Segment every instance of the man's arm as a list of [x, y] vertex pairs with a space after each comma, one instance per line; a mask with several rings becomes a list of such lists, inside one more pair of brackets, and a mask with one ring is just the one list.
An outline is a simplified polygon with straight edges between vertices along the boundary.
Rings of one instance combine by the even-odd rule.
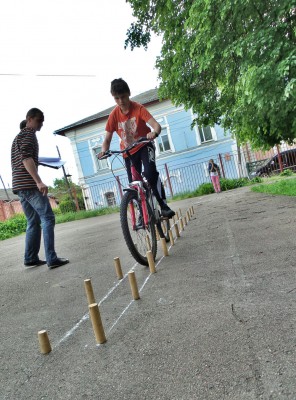
[[31, 175], [35, 182], [39, 190], [44, 196], [47, 195], [48, 191], [48, 187], [43, 183], [39, 175], [34, 161], [33, 158], [28, 158], [23, 160], [23, 164], [26, 169], [30, 175]]
[[161, 131], [161, 127], [159, 123], [152, 117], [148, 120], [147, 124], [152, 128], [151, 132], [147, 134], [147, 139], [154, 139], [159, 136], [159, 135]]

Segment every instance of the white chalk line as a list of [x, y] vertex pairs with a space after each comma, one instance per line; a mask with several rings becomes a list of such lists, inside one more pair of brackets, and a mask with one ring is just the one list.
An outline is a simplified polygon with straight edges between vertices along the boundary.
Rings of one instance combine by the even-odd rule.
[[[89, 312], [87, 312], [79, 321], [79, 322], [74, 325], [53, 347], [53, 349], [57, 347], [71, 336], [73, 335], [75, 331], [79, 328], [81, 324], [89, 319]], [[122, 279], [112, 287], [106, 295], [102, 298], [98, 304], [100, 306], [103, 302], [107, 300], [117, 287], [125, 280], [128, 275], [128, 273], [126, 273]], [[116, 320], [109, 329], [107, 333], [110, 333], [133, 303], [136, 300], [132, 300], [125, 308]], [[139, 292], [141, 292], [150, 278], [152, 274], [150, 273], [147, 277], [139, 290]], [[135, 263], [131, 269], [128, 271], [133, 271], [140, 264], [136, 263]], [[165, 257], [166, 256], [162, 256], [158, 262], [157, 262], [156, 266], [157, 268], [160, 263]], [[168, 249], [168, 251], [172, 248], [171, 244]], [[178, 240], [178, 236], [174, 240], [174, 242]], [[101, 346], [97, 343], [97, 347]]]
[[[79, 321], [79, 322], [74, 325], [53, 347], [53, 348], [58, 346], [73, 334], [79, 327], [83, 322], [89, 319], [89, 312], [87, 312]], [[117, 287], [125, 280], [128, 275], [128, 273], [126, 273], [123, 278], [112, 287], [108, 292], [100, 301], [98, 304], [99, 306], [106, 300], [107, 300]], [[138, 264], [136, 262], [130, 270], [134, 270]]]

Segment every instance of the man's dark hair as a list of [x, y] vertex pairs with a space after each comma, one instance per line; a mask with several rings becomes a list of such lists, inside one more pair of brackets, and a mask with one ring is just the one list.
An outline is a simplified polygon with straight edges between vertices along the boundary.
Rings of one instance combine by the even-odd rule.
[[24, 120], [20, 123], [20, 128], [21, 130], [25, 128], [26, 126], [26, 122], [28, 121]]
[[111, 83], [111, 92], [112, 96], [117, 95], [128, 93], [130, 96], [130, 90], [128, 84], [121, 78], [117, 79], [114, 79]]
[[44, 115], [42, 111], [39, 109], [37, 108], [33, 108], [29, 110], [26, 115], [26, 120], [28, 120], [30, 118], [38, 117], [42, 117], [44, 120]]

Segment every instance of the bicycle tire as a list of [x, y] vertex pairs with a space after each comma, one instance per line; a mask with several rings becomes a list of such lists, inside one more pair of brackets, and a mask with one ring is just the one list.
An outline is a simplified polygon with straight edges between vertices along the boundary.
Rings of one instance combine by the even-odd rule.
[[123, 235], [128, 248], [134, 259], [140, 264], [148, 266], [148, 261], [146, 255], [148, 249], [147, 242], [147, 236], [148, 236], [154, 260], [157, 252], [157, 244], [155, 228], [155, 220], [149, 204], [147, 204], [148, 215], [149, 217], [149, 222], [147, 227], [143, 226], [139, 228], [133, 226], [130, 209], [133, 207], [135, 211], [136, 222], [138, 219], [141, 214], [142, 216], [142, 208], [140, 200], [138, 198], [138, 193], [129, 191], [128, 190], [122, 198], [120, 210], [120, 218]]

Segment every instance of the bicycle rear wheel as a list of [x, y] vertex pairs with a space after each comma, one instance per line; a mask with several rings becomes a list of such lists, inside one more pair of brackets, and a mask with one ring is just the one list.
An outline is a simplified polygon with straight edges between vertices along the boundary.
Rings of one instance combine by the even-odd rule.
[[120, 215], [121, 225], [125, 241], [130, 252], [136, 261], [143, 265], [148, 265], [146, 254], [150, 246], [154, 259], [155, 259], [157, 251], [157, 246], [154, 217], [148, 203], [147, 205], [149, 221], [147, 226], [144, 226], [144, 224], [141, 204], [139, 200], [137, 192], [127, 191], [123, 197], [121, 202]]

